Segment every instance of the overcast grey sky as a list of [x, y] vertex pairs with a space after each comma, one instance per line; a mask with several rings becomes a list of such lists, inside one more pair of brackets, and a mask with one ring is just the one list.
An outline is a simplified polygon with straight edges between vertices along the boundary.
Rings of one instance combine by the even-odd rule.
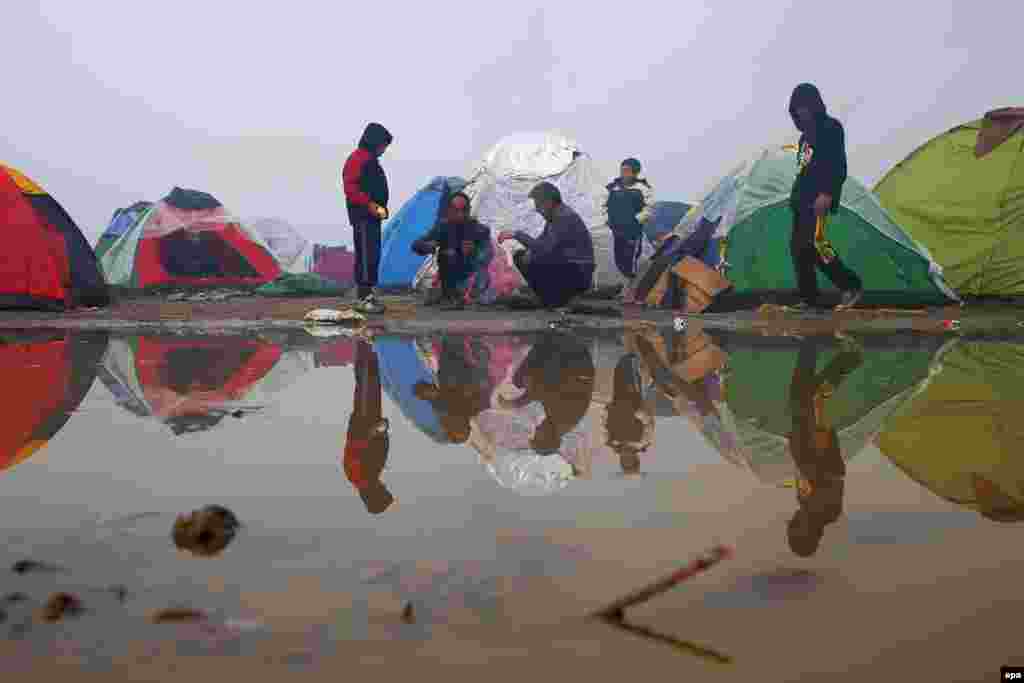
[[8, 55], [0, 159], [35, 177], [61, 202], [92, 240], [101, 232], [114, 209], [140, 199], [159, 199], [175, 184], [209, 191], [240, 216], [282, 216], [321, 242], [350, 241], [338, 183], [340, 167], [368, 120], [380, 120], [397, 136], [385, 160], [397, 206], [432, 175], [461, 174], [501, 136], [521, 130], [557, 128], [575, 137], [610, 173], [625, 156], [640, 157], [661, 199], [692, 199], [753, 148], [778, 141], [792, 132], [786, 109], [790, 90], [801, 80], [816, 82], [834, 111], [853, 104], [845, 116], [852, 173], [869, 183], [930, 136], [995, 107], [1024, 104], [1019, 75], [1010, 73], [1024, 18], [1024, 2], [974, 3], [963, 0], [828, 2], [801, 0], [645, 2], [634, 9], [605, 9], [591, 2], [515, 3], [318, 2], [302, 0], [266, 5], [238, 0], [156, 2], [50, 0], [9, 3], [0, 32]]

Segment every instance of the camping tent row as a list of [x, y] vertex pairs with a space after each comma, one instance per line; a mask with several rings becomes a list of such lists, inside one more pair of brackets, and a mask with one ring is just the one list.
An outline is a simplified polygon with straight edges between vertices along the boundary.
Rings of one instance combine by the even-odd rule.
[[204, 192], [174, 188], [168, 196], [156, 203], [140, 202], [115, 212], [108, 227], [97, 244], [97, 255], [108, 284], [131, 288], [166, 286], [210, 287], [215, 286], [263, 285], [285, 274], [313, 273], [339, 284], [350, 283], [354, 262], [354, 256], [345, 249], [315, 244], [304, 238], [289, 224], [273, 218], [244, 222], [230, 215], [218, 200]]

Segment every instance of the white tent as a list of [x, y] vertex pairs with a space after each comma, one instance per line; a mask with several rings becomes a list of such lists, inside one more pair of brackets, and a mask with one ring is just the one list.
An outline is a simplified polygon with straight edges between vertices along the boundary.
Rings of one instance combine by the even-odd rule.
[[[581, 150], [573, 139], [554, 132], [527, 132], [507, 136], [492, 147], [468, 177], [469, 183], [465, 191], [472, 199], [474, 216], [495, 231], [508, 230], [522, 230], [533, 236], [540, 235], [545, 221], [536, 212], [527, 194], [540, 181], [549, 181], [559, 188], [564, 202], [580, 214], [593, 235], [596, 263], [595, 286], [615, 285], [624, 282], [614, 263], [611, 233], [607, 225], [605, 202], [608, 193], [605, 187], [612, 177], [605, 176], [592, 158]], [[504, 247], [513, 251], [522, 247], [516, 242], [506, 242]]]

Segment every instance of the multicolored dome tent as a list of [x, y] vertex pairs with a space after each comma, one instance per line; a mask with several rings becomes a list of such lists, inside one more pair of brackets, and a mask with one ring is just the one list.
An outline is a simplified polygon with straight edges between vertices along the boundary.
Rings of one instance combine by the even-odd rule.
[[0, 338], [0, 373], [7, 387], [0, 397], [0, 412], [4, 416], [0, 426], [0, 470], [9, 469], [28, 459], [45, 447], [65, 425], [91, 388], [96, 376], [96, 368], [106, 349], [108, 336], [106, 332], [45, 331], [9, 338]]
[[942, 498], [976, 511], [988, 519], [1005, 522], [1024, 522], [1024, 425], [1020, 418], [1024, 405], [1024, 347], [1014, 343], [958, 341], [936, 359], [941, 370], [895, 415], [888, 420], [877, 440], [881, 452], [909, 477]]
[[991, 111], [981, 119], [962, 124], [928, 141], [891, 169], [874, 188], [883, 207], [931, 251], [942, 266], [948, 283], [962, 295], [989, 295], [1012, 296], [1024, 295], [1024, 106]]
[[72, 219], [53, 197], [34, 181], [13, 168], [0, 163], [0, 222], [6, 233], [5, 244], [0, 255], [0, 308], [64, 309], [76, 306], [106, 306], [109, 302], [109, 294], [92, 248]]
[[268, 244], [228, 213], [218, 200], [206, 193], [176, 187], [163, 199], [147, 208], [139, 204], [117, 213], [99, 242], [113, 238], [113, 243], [103, 248], [100, 264], [109, 285], [140, 289], [157, 286], [215, 287], [220, 286], [258, 285], [272, 281], [283, 273]]
[[[792, 292], [796, 285], [789, 245], [792, 221], [789, 199], [797, 168], [795, 146], [775, 146], [741, 164], [728, 173], [685, 218], [676, 232], [688, 234], [696, 230], [702, 219], [712, 223], [721, 220], [711, 238], [718, 243], [726, 262], [725, 274], [734, 285], [734, 294]], [[942, 303], [958, 298], [944, 280], [941, 268], [926, 249], [901, 228], [882, 207], [875, 196], [854, 178], [849, 177], [844, 185], [838, 213], [830, 219], [827, 235], [845, 262], [863, 278], [866, 303]], [[836, 288], [819, 272], [818, 279], [822, 293], [836, 295]]]

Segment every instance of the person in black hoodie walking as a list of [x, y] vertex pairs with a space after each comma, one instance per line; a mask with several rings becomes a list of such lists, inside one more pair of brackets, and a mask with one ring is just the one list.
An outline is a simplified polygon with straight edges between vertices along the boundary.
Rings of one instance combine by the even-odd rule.
[[342, 176], [348, 214], [353, 231], [355, 252], [355, 276], [357, 287], [357, 300], [356, 309], [364, 313], [381, 313], [385, 309], [375, 298], [374, 291], [377, 281], [381, 247], [381, 224], [388, 216], [389, 189], [386, 175], [378, 160], [393, 140], [391, 133], [379, 123], [369, 123], [364, 130], [357, 149], [349, 156], [344, 166]]
[[794, 217], [790, 247], [801, 301], [796, 308], [806, 308], [818, 305], [819, 292], [816, 277], [817, 267], [842, 291], [840, 306], [844, 308], [855, 305], [862, 297], [862, 283], [859, 276], [842, 263], [831, 244], [824, 238], [828, 215], [835, 213], [839, 208], [842, 188], [847, 176], [847, 165], [844, 128], [840, 122], [829, 115], [818, 89], [813, 84], [803, 83], [795, 88], [790, 99], [789, 112], [800, 134], [797, 176], [791, 191], [790, 202]]

